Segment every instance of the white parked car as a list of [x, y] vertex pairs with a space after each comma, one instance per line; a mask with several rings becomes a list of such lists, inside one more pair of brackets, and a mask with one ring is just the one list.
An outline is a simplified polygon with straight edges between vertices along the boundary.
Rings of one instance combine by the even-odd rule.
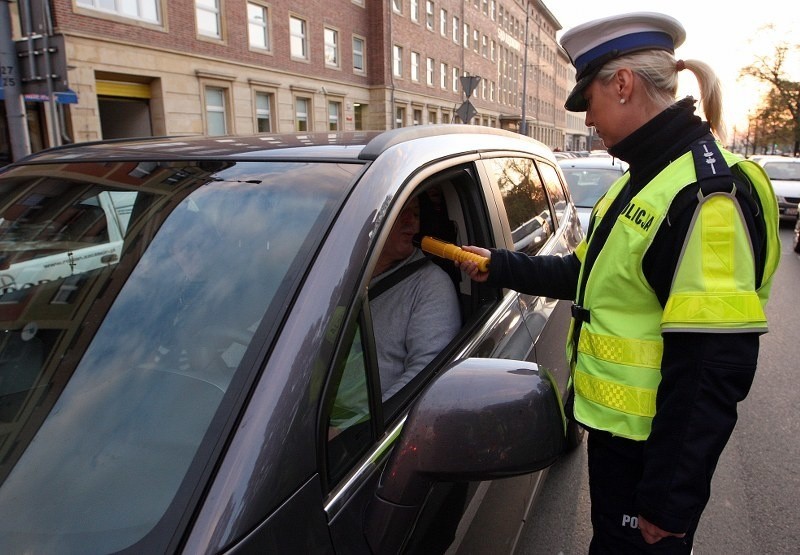
[[795, 158], [772, 155], [763, 155], [756, 157], [751, 157], [764, 168], [772, 183], [778, 202], [780, 218], [782, 222], [794, 223], [798, 216], [798, 203], [800, 203], [800, 158]]

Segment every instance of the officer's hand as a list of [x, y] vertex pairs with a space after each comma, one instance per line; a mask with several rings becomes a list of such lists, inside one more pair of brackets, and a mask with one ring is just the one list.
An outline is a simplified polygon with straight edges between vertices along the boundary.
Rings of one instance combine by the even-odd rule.
[[[477, 282], [484, 282], [488, 279], [489, 273], [481, 271], [475, 262], [467, 260], [456, 264], [456, 266], [466, 273], [471, 279]], [[474, 253], [489, 259], [491, 258], [491, 252], [488, 250], [480, 247], [470, 246], [463, 246], [462, 249], [468, 252]]]
[[639, 514], [639, 527], [644, 539], [647, 544], [654, 544], [666, 537], [672, 536], [680, 538], [685, 537], [685, 533], [680, 533], [680, 534], [668, 532], [649, 522]]

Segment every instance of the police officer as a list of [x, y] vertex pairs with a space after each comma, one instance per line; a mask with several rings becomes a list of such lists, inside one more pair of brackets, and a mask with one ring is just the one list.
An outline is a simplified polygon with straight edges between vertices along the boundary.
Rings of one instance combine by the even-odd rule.
[[[737, 420], [737, 405], [748, 393], [756, 368], [760, 335], [768, 331], [764, 309], [780, 254], [776, 200], [768, 179], [761, 168], [722, 149], [716, 141], [724, 139], [719, 82], [710, 67], [696, 60], [677, 60], [673, 52], [686, 38], [682, 25], [671, 17], [654, 13], [634, 13], [588, 22], [565, 33], [560, 41], [576, 68], [576, 84], [564, 105], [569, 111], [586, 112], [586, 126], [594, 126], [610, 154], [629, 163], [629, 170], [594, 207], [586, 239], [571, 257], [530, 257], [518, 252], [464, 247], [492, 259], [486, 273], [469, 261], [459, 264], [474, 279], [528, 293], [573, 300], [573, 319], [567, 346], [575, 394], [571, 414], [589, 431], [588, 456], [593, 532], [591, 554], [690, 553], [695, 529], [710, 495], [710, 485], [715, 466]], [[675, 102], [679, 71], [690, 70], [698, 80], [706, 121], [695, 115], [695, 101], [691, 96]]]

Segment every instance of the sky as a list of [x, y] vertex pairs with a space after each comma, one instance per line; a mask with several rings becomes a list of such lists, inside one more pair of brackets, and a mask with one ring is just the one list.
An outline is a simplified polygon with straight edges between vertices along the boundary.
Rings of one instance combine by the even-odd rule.
[[[742, 133], [747, 126], [748, 112], [755, 112], [766, 89], [751, 77], [739, 78], [740, 70], [756, 61], [756, 56], [771, 56], [778, 42], [783, 41], [791, 45], [800, 45], [800, 39], [795, 30], [800, 28], [800, 11], [795, 0], [771, 0], [762, 4], [754, 3], [693, 0], [608, 0], [604, 2], [596, 0], [545, 0], [545, 4], [564, 29], [557, 33], [557, 38], [570, 28], [594, 19], [630, 12], [649, 11], [664, 13], [678, 19], [686, 30], [686, 41], [675, 51], [678, 59], [697, 59], [710, 65], [721, 79], [723, 90], [723, 109], [730, 139], [736, 125], [737, 133]], [[698, 98], [699, 92], [694, 76], [688, 70], [681, 74], [680, 97], [690, 94]], [[800, 59], [796, 56], [785, 64], [791, 80], [800, 80]], [[772, 25], [775, 30], [769, 30], [766, 25]]]

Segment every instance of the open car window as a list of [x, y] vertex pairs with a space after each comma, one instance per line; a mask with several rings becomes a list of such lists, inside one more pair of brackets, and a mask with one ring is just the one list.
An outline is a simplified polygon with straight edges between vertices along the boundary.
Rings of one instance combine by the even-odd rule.
[[[414, 249], [413, 253], [379, 279], [366, 280], [369, 284], [357, 324], [353, 323], [340, 348], [340, 355], [332, 371], [332, 403], [323, 419], [327, 427], [328, 453], [328, 478], [333, 484], [352, 467], [377, 438], [369, 435], [386, 429], [413, 401], [438, 368], [446, 361], [456, 345], [462, 328], [486, 301], [485, 294], [454, 266], [453, 262]], [[416, 187], [410, 202], [419, 209], [419, 233], [457, 244], [472, 242], [486, 244], [488, 223], [472, 170], [466, 166], [448, 169], [427, 179]], [[385, 228], [393, 227], [401, 217], [396, 216]], [[379, 287], [385, 278], [392, 284], [385, 288]]]

